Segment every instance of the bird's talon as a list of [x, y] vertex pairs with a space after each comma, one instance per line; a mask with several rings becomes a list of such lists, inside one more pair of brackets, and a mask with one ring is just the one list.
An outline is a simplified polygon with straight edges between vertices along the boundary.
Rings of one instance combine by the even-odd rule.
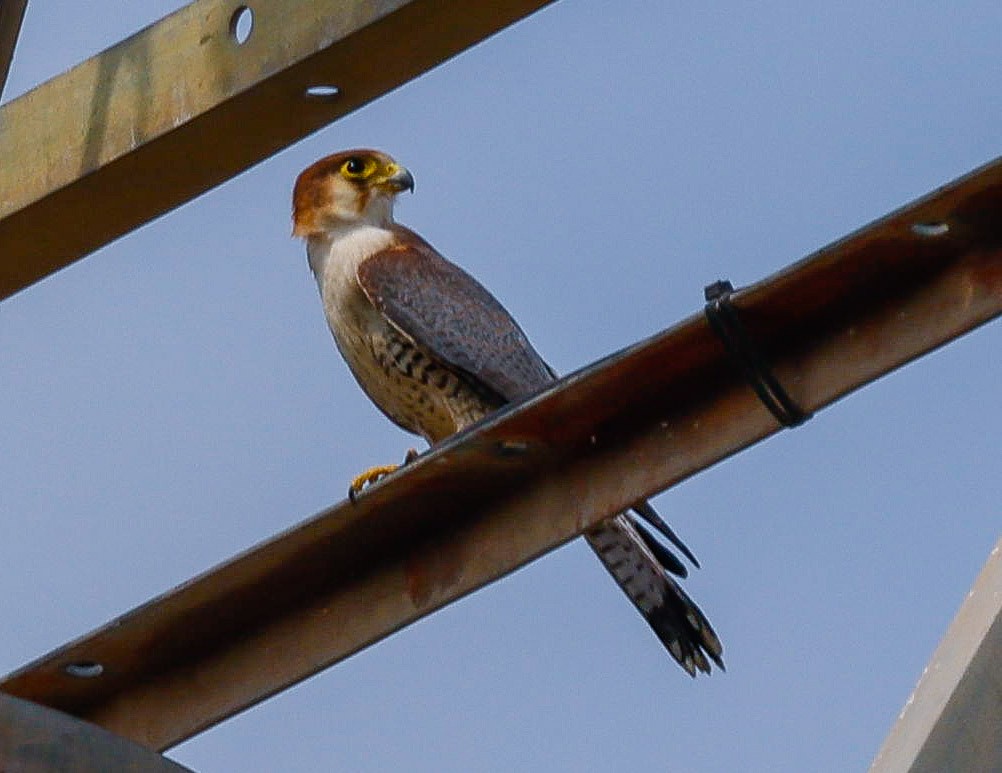
[[412, 462], [418, 458], [419, 454], [415, 449], [411, 448], [405, 453], [404, 465], [408, 464]]
[[357, 497], [366, 487], [374, 484], [384, 477], [398, 469], [400, 465], [393, 464], [373, 467], [365, 471], [353, 479], [349, 487], [348, 497], [353, 504], [357, 501]]

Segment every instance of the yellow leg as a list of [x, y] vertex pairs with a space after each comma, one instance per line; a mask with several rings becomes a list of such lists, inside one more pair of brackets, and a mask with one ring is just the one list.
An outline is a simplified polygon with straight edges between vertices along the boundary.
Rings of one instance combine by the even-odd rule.
[[409, 449], [402, 465], [395, 464], [376, 466], [368, 469], [353, 479], [350, 485], [348, 494], [350, 501], [355, 502], [356, 498], [363, 490], [366, 486], [370, 486], [386, 476], [412, 461], [417, 457], [417, 452], [413, 449]]

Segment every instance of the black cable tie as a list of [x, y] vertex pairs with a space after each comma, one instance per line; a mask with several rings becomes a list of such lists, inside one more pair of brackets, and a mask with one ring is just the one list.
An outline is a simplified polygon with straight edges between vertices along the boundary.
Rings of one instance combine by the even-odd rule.
[[729, 298], [734, 289], [728, 280], [718, 280], [704, 289], [706, 302], [705, 313], [710, 325], [740, 368], [746, 380], [764, 405], [782, 425], [790, 428], [798, 426], [813, 416], [799, 407], [774, 376], [766, 360], [749, 336]]

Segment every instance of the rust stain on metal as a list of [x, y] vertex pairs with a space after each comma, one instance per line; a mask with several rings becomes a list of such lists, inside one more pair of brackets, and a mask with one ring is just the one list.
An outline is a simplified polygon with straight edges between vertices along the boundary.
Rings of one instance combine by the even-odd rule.
[[[981, 260], [975, 263], [968, 275], [969, 281], [967, 285], [968, 289], [968, 303], [973, 303], [975, 294], [996, 297], [1002, 296], [1002, 265], [999, 261]], [[1002, 212], [999, 217], [1002, 218]]]
[[407, 558], [406, 563], [407, 590], [411, 601], [417, 610], [425, 610], [435, 598], [445, 597], [450, 589], [456, 587], [461, 579], [464, 563], [461, 555], [447, 544], [437, 543], [433, 548], [416, 551]]

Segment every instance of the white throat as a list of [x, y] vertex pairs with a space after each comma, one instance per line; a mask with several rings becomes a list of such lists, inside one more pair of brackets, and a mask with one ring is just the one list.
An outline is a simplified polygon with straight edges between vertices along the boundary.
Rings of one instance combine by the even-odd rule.
[[366, 221], [355, 221], [332, 228], [323, 233], [309, 236], [307, 240], [307, 251], [309, 264], [319, 286], [322, 295], [326, 297], [335, 288], [354, 284], [357, 270], [360, 263], [373, 254], [389, 247], [394, 242], [394, 235], [389, 227], [390, 223], [376, 225]]

